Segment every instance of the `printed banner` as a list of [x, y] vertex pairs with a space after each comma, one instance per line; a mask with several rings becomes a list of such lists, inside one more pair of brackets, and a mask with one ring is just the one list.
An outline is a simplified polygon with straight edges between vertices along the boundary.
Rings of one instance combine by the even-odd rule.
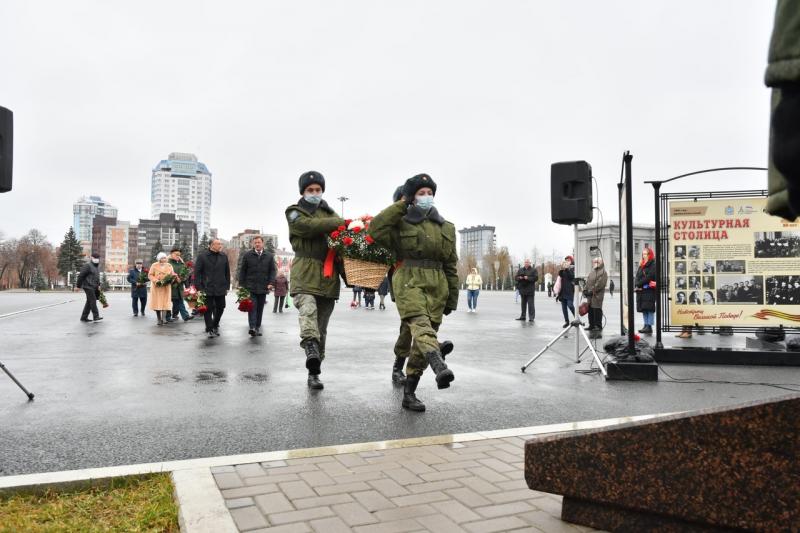
[[766, 214], [766, 197], [748, 197], [691, 201], [675, 200], [669, 202], [670, 237], [668, 255], [670, 266], [670, 320], [672, 325], [741, 326], [771, 326], [800, 327], [800, 224]]

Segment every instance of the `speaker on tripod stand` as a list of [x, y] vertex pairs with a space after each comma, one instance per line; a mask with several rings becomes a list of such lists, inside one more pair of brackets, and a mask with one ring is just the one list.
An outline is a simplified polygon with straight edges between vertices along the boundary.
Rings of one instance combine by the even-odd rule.
[[564, 225], [587, 224], [593, 220], [592, 191], [592, 167], [585, 161], [554, 162], [551, 166], [551, 222]]
[[[11, 192], [12, 184], [13, 122], [13, 114], [8, 108], [0, 107], [0, 193]], [[30, 400], [34, 400], [34, 394], [28, 391], [5, 366], [0, 360], [0, 370], [7, 374], [12, 381], [23, 391]]]

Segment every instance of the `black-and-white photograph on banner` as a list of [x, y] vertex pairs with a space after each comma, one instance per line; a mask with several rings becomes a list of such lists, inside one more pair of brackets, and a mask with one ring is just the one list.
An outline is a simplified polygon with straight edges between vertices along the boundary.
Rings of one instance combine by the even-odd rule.
[[686, 289], [687, 287], [687, 278], [684, 276], [680, 276], [675, 278], [675, 288], [678, 289]]
[[685, 259], [686, 257], [686, 247], [682, 245], [679, 245], [674, 247], [674, 259]]
[[702, 288], [705, 289], [714, 289], [715, 287], [715, 281], [714, 276], [703, 275], [702, 280]]
[[689, 258], [696, 259], [700, 257], [700, 246], [696, 245], [693, 245], [689, 246], [688, 254]]
[[719, 275], [717, 278], [717, 304], [755, 304], [762, 305], [764, 301], [764, 280], [762, 275]]
[[696, 305], [700, 305], [701, 303], [700, 291], [691, 291], [689, 297], [689, 304]]
[[790, 275], [788, 276], [771, 276], [766, 279], [766, 296], [768, 305], [800, 305], [800, 275]]
[[754, 258], [775, 258], [800, 257], [800, 232], [792, 231], [780, 231], [778, 232], [756, 232], [754, 236]]
[[686, 293], [685, 291], [680, 291], [676, 293], [675, 305], [685, 305], [687, 304], [687, 300]]
[[686, 274], [686, 261], [676, 261], [675, 264], [675, 273], [679, 275], [683, 275]]
[[716, 263], [717, 273], [746, 273], [746, 260], [725, 260], [723, 261], [717, 261]]
[[715, 265], [713, 261], [705, 261], [703, 267], [703, 273], [706, 274], [714, 274], [715, 272]]
[[689, 276], [689, 289], [700, 289], [701, 287], [701, 280], [700, 276]]
[[695, 260], [693, 260], [689, 262], [689, 274], [699, 274], [701, 273], [700, 266], [700, 262]]

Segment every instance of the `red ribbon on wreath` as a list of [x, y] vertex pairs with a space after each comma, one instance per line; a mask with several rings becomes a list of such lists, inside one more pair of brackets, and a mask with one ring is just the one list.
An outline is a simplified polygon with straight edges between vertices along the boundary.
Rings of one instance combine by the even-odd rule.
[[326, 256], [323, 267], [323, 274], [325, 278], [329, 278], [333, 276], [334, 270], [334, 262], [336, 254], [334, 249], [329, 249]]

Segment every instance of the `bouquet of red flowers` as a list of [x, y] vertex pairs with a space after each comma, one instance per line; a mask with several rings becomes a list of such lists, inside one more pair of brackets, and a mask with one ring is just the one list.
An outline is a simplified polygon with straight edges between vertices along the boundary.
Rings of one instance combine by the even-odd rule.
[[373, 217], [365, 216], [359, 219], [345, 221], [347, 225], [342, 225], [328, 235], [329, 248], [334, 249], [340, 257], [356, 259], [372, 263], [378, 263], [391, 266], [397, 261], [394, 255], [390, 250], [376, 244], [373, 238], [366, 233]]
[[148, 273], [149, 273], [149, 269], [145, 268], [138, 274], [136, 282], [137, 286], [146, 286], [146, 285], [149, 280]]
[[243, 312], [249, 312], [253, 310], [254, 306], [250, 291], [243, 287], [237, 288], [237, 297], [238, 309]]
[[194, 285], [193, 285], [183, 291], [183, 296], [189, 308], [195, 309], [199, 313], [204, 313], [207, 309], [205, 304], [206, 300], [206, 296], [204, 292], [198, 291]]
[[167, 274], [161, 279], [156, 282], [156, 286], [161, 287], [172, 285], [173, 283], [177, 283], [177, 277], [172, 274]]

